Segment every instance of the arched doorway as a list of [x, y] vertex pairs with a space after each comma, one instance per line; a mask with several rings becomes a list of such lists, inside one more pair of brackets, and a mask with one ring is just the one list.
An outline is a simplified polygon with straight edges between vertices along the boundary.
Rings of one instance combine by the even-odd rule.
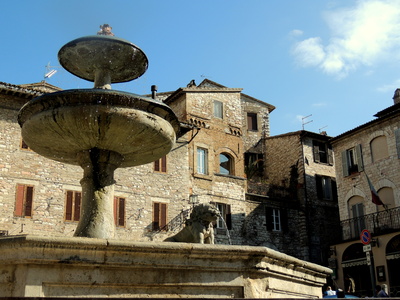
[[363, 244], [359, 243], [355, 243], [346, 248], [347, 249], [343, 252], [342, 259], [342, 263], [344, 283], [345, 286], [343, 288], [346, 294], [348, 290], [349, 281], [345, 279], [347, 276], [353, 279], [355, 286], [355, 295], [364, 297], [366, 296], [370, 297], [373, 296], [372, 286], [371, 282], [369, 266], [367, 264], [366, 255], [363, 251]]
[[400, 266], [400, 234], [393, 237], [388, 243], [386, 247], [386, 256], [388, 272], [390, 291], [390, 297], [400, 297], [400, 278], [399, 274]]

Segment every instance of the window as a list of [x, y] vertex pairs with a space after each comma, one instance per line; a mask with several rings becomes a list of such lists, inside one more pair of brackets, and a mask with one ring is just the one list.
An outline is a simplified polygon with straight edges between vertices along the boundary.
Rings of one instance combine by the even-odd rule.
[[346, 150], [342, 152], [342, 161], [343, 175], [346, 176], [363, 171], [363, 161], [362, 156], [361, 145], [357, 145], [356, 147]]
[[257, 118], [257, 114], [255, 113], [247, 113], [247, 127], [249, 131], [257, 131], [258, 129]]
[[125, 226], [125, 198], [119, 197], [114, 197], [114, 218], [116, 226], [123, 227]]
[[158, 230], [166, 231], [168, 230], [167, 225], [167, 204], [165, 203], [154, 202], [153, 205], [153, 225], [152, 227], [154, 231], [160, 231]]
[[388, 146], [386, 136], [379, 136], [375, 138], [370, 142], [370, 143], [372, 159], [373, 163], [381, 159], [385, 158], [389, 156], [388, 150]]
[[313, 144], [314, 162], [321, 163], [325, 163], [331, 165], [333, 165], [333, 152], [331, 146], [326, 143], [319, 141], [313, 140]]
[[166, 156], [164, 156], [159, 159], [155, 161], [154, 162], [154, 171], [164, 173], [168, 172], [167, 171], [167, 160]]
[[327, 176], [323, 176], [317, 175], [315, 176], [316, 180], [317, 194], [318, 199], [325, 200], [333, 200], [337, 201], [337, 188], [335, 179]]
[[281, 232], [285, 230], [286, 228], [286, 223], [285, 223], [287, 219], [286, 216], [286, 211], [279, 208], [266, 207], [266, 214], [267, 230], [270, 231]]
[[16, 202], [15, 207], [14, 216], [19, 217], [31, 217], [32, 215], [33, 197], [33, 193], [34, 187], [29, 185], [17, 184], [16, 197]]
[[208, 153], [207, 149], [201, 148], [197, 148], [197, 173], [199, 174], [203, 174], [207, 175], [208, 173]]
[[74, 221], [76, 222], [80, 220], [81, 200], [81, 196], [82, 196], [81, 192], [75, 191], [66, 191], [65, 221]]
[[261, 176], [263, 175], [264, 164], [262, 163], [264, 162], [262, 154], [255, 153], [251, 153], [247, 152], [246, 154], [245, 152], [245, 171], [247, 178], [247, 179], [251, 179], [254, 175]]
[[[379, 197], [385, 206], [389, 209], [394, 208], [395, 206], [395, 201], [393, 189], [390, 187], [384, 187], [380, 189], [379, 188], [378, 193]], [[385, 209], [385, 207], [381, 205], [379, 205], [377, 206], [379, 211], [384, 211]]]
[[214, 101], [214, 116], [217, 118], [223, 119], [223, 103], [219, 101], [215, 100]]
[[220, 234], [225, 234], [227, 229], [230, 230], [232, 229], [231, 210], [231, 206], [228, 204], [211, 202], [212, 205], [216, 206], [220, 213], [222, 217], [218, 218], [216, 225], [217, 231]]
[[220, 174], [229, 175], [233, 175], [233, 161], [230, 155], [226, 153], [222, 153], [219, 155], [220, 165], [219, 172]]
[[352, 225], [352, 236], [355, 237], [359, 236], [361, 233], [361, 231], [365, 229], [364, 208], [364, 204], [361, 202], [357, 202], [363, 200], [363, 198], [359, 196], [354, 196], [349, 200], [349, 204], [351, 212]]

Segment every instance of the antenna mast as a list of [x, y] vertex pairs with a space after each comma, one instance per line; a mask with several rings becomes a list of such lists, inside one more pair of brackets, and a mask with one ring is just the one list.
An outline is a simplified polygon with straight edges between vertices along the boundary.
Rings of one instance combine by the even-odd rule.
[[313, 122], [313, 120], [306, 122], [304, 122], [304, 120], [312, 116], [312, 114], [309, 115], [305, 117], [302, 117], [302, 128], [304, 131], [304, 125], [308, 124], [309, 123]]

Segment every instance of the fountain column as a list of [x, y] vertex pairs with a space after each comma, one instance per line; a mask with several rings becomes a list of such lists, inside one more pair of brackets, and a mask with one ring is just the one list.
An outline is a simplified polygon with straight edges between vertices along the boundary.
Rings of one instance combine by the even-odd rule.
[[74, 235], [78, 236], [96, 238], [108, 238], [114, 236], [115, 226], [113, 207], [114, 199], [114, 172], [121, 164], [123, 157], [118, 153], [111, 151], [94, 148], [89, 150], [78, 153], [77, 158], [79, 164], [85, 172], [80, 182], [82, 187], [82, 199], [80, 220]]

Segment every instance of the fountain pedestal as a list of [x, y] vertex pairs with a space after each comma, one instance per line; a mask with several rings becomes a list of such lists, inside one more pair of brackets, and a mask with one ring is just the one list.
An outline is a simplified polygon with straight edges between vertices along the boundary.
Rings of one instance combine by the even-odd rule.
[[331, 271], [327, 268], [303, 261], [264, 247], [200, 244], [174, 243], [134, 242], [87, 238], [47, 238], [46, 237], [24, 236], [1, 238], [0, 249], [0, 297], [64, 297], [87, 298], [104, 297], [127, 298], [301, 298], [313, 299], [321, 297], [323, 284]]

